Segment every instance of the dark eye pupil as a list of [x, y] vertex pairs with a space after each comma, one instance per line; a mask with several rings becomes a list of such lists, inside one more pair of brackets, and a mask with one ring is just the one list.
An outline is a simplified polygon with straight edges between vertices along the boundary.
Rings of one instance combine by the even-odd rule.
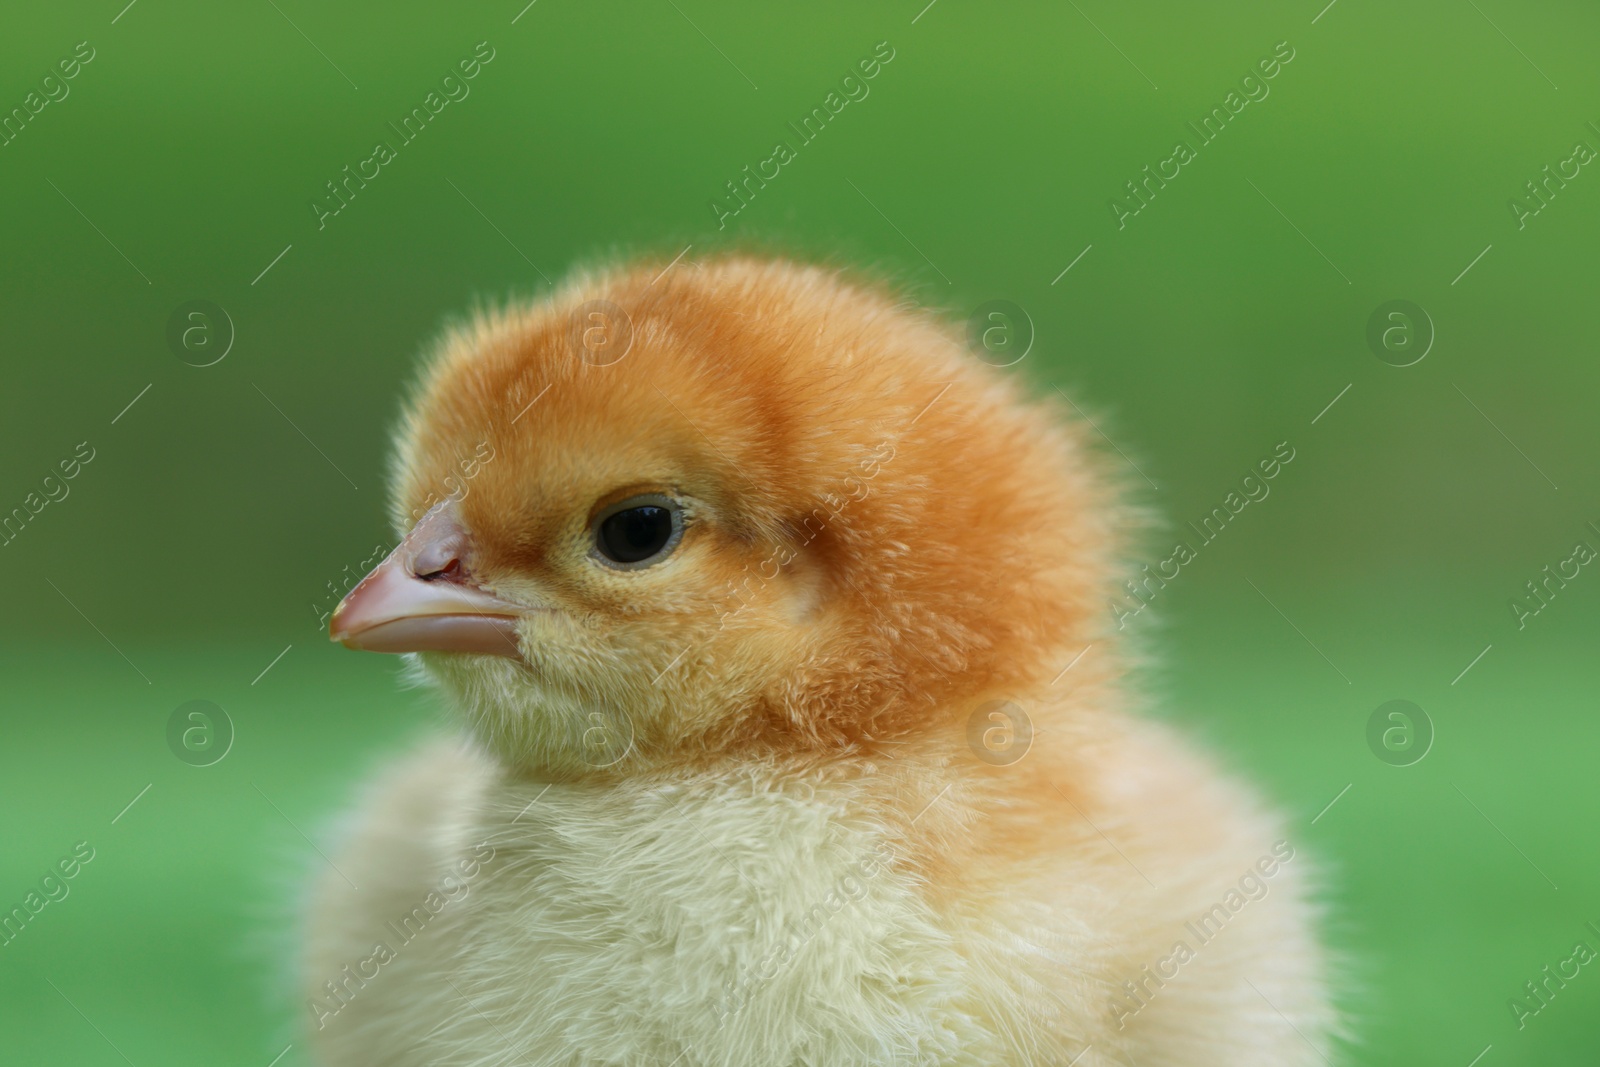
[[649, 558], [660, 552], [671, 538], [673, 531], [672, 514], [667, 508], [654, 506], [641, 506], [620, 511], [606, 518], [599, 527], [598, 546], [607, 558], [620, 563], [635, 563]]

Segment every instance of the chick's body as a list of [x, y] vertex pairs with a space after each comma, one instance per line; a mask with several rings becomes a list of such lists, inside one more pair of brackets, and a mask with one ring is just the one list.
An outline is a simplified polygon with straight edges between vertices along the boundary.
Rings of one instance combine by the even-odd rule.
[[[1332, 1024], [1304, 885], [1306, 861], [1257, 802], [1162, 730], [1125, 713], [1121, 651], [1106, 605], [1128, 516], [1073, 425], [1028, 402], [927, 315], [822, 270], [735, 258], [661, 273], [658, 265], [580, 278], [547, 303], [486, 319], [449, 337], [418, 395], [400, 443], [395, 519], [427, 543], [394, 556], [406, 580], [449, 584], [501, 629], [362, 647], [413, 648], [465, 718], [466, 737], [424, 747], [371, 785], [311, 909], [304, 971], [313, 1044], [325, 1064], [739, 1065], [1278, 1065], [1322, 1062]], [[617, 529], [637, 541], [671, 516], [656, 552], [642, 561], [609, 559]], [[458, 457], [491, 454], [461, 486]]]

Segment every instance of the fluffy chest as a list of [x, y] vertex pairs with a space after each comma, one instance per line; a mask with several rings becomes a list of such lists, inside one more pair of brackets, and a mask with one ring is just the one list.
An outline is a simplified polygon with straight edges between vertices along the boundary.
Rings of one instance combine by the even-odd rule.
[[452, 970], [460, 999], [474, 1008], [444, 1038], [469, 1044], [477, 1016], [535, 1063], [691, 1063], [711, 1064], [958, 1063], [990, 1044], [969, 1015], [971, 969], [934, 912], [894, 839], [848, 787], [821, 788], [748, 781], [599, 790], [565, 786], [509, 788], [485, 801], [475, 832], [496, 849], [483, 878], [456, 915]]

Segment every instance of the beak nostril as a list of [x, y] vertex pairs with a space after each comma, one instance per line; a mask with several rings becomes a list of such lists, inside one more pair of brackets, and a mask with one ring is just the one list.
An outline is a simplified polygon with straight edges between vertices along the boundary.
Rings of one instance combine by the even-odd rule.
[[417, 578], [428, 581], [441, 579], [455, 581], [465, 580], [466, 574], [465, 561], [467, 554], [464, 538], [454, 533], [449, 533], [444, 536], [436, 535], [430, 538], [424, 538], [416, 548], [410, 563], [410, 571]]
[[446, 564], [441, 567], [434, 567], [430, 566], [425, 571], [421, 565], [414, 569], [415, 577], [424, 581], [447, 580], [458, 581], [463, 578], [462, 568], [459, 558], [451, 557]]

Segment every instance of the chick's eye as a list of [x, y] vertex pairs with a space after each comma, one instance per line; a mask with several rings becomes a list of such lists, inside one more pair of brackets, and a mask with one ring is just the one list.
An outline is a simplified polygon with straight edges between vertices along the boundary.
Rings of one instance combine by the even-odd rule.
[[665, 499], [653, 498], [647, 501], [630, 501], [601, 518], [595, 529], [595, 549], [600, 557], [614, 566], [635, 567], [653, 562], [665, 557], [676, 544], [681, 534], [682, 522], [680, 510]]

